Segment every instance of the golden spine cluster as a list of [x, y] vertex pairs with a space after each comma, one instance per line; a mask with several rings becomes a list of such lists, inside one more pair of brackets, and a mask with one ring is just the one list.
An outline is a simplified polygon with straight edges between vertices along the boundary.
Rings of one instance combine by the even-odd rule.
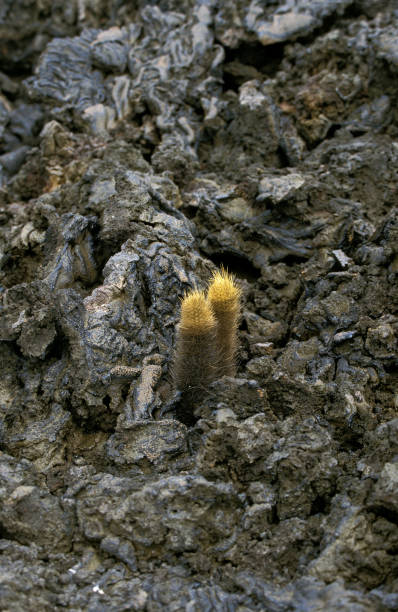
[[241, 292], [235, 281], [234, 277], [224, 270], [214, 273], [207, 293], [195, 289], [187, 294], [182, 300], [180, 320], [177, 329], [177, 336], [173, 372], [175, 388], [183, 392], [189, 392], [194, 393], [204, 389], [213, 381], [224, 375], [234, 376], [236, 368], [237, 330], [239, 316]]
[[216, 343], [218, 355], [218, 377], [225, 375], [233, 376], [236, 371], [237, 334], [240, 306], [240, 297], [241, 293], [239, 287], [236, 285], [234, 277], [224, 270], [214, 272], [211, 284], [210, 284], [207, 297], [217, 322], [216, 333]]

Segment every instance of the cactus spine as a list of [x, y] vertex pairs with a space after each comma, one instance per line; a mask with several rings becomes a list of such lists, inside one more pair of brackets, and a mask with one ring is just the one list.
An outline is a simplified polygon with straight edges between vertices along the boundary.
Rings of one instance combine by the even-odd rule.
[[185, 394], [189, 392], [193, 400], [195, 392], [206, 389], [211, 382], [225, 375], [233, 376], [236, 371], [237, 331], [239, 317], [241, 292], [233, 276], [223, 269], [214, 273], [206, 294], [196, 289], [188, 293], [182, 300], [180, 320], [177, 329], [177, 336], [173, 370], [174, 384], [177, 389]]

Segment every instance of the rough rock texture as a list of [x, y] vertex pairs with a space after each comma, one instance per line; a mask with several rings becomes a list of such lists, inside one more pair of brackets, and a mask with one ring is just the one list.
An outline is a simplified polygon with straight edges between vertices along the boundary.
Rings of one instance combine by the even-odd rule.
[[[397, 392], [398, 274], [398, 13], [395, 0], [282, 0], [264, 3], [256, 0], [117, 1], [93, 0], [6, 0], [0, 3], [0, 493], [0, 609], [9, 611], [66, 609], [91, 612], [129, 610], [334, 611], [381, 612], [398, 609], [398, 397]], [[192, 286], [204, 287], [214, 269], [222, 264], [235, 274], [243, 291], [238, 375], [216, 381], [194, 405], [185, 406], [173, 388], [171, 365], [181, 296]]]

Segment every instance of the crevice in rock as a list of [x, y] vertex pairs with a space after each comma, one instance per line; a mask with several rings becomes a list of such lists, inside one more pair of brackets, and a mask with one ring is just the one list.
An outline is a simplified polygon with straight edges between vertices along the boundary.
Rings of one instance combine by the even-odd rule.
[[384, 518], [386, 520], [398, 526], [398, 511], [379, 505], [372, 505], [368, 506], [368, 511], [372, 512], [376, 517]]
[[285, 43], [276, 43], [272, 45], [265, 46], [258, 42], [243, 42], [235, 48], [224, 47], [225, 55], [223, 77], [223, 87], [224, 91], [231, 90], [238, 91], [240, 86], [245, 82], [253, 79], [271, 77], [276, 74], [283, 59], [284, 49]]
[[240, 255], [226, 251], [214, 252], [206, 256], [218, 267], [223, 267], [235, 275], [239, 278], [244, 278], [250, 282], [257, 280], [261, 275], [261, 271], [256, 268], [250, 261], [249, 259], [242, 255]]

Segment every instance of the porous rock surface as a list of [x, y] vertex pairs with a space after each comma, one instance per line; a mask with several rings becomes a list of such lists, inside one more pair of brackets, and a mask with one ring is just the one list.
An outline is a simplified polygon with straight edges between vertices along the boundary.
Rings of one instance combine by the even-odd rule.
[[[397, 393], [398, 151], [398, 13], [395, 0], [280, 0], [275, 2], [202, 0], [143, 2], [92, 0], [4, 0], [0, 8], [0, 305], [0, 608], [7, 611], [68, 609], [75, 611], [163, 610], [386, 611], [398, 608], [398, 397]], [[180, 405], [173, 389], [171, 366], [180, 299], [191, 286], [205, 286], [213, 270], [222, 264], [235, 274], [243, 291], [238, 376], [216, 381], [189, 411]]]

